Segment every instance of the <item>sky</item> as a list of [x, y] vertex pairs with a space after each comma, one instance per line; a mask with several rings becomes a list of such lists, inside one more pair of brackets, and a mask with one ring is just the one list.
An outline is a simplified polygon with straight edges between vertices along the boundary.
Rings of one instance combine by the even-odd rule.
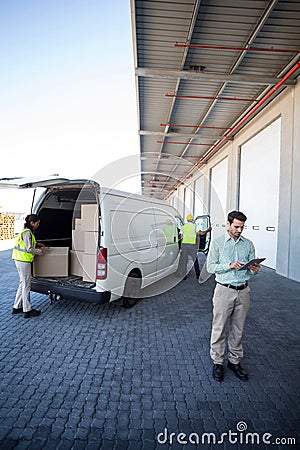
[[[0, 178], [5, 177], [58, 174], [67, 177], [92, 178], [93, 174], [112, 162], [127, 156], [139, 153], [137, 113], [132, 36], [130, 13], [130, 0], [29, 0], [0, 0], [0, 149], [1, 155]], [[0, 204], [3, 210], [12, 211], [16, 198], [8, 205], [6, 195], [0, 189]]]

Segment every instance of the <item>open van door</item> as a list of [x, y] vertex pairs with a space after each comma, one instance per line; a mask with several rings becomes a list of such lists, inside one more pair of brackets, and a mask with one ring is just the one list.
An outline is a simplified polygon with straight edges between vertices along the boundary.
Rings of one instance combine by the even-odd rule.
[[[195, 221], [195, 222], [197, 226], [197, 230], [201, 230], [204, 231], [208, 229], [211, 225], [210, 215], [202, 215], [200, 216], [196, 216]], [[207, 232], [205, 236], [201, 236], [199, 245], [198, 252], [201, 252], [207, 255], [209, 250], [211, 239], [211, 231]]]
[[175, 216], [176, 225], [177, 227], [178, 239], [178, 243], [179, 249], [181, 249], [181, 245], [183, 233], [184, 222], [183, 218], [179, 216]]
[[41, 177], [38, 176], [34, 177], [24, 177], [4, 178], [0, 178], [0, 188], [16, 188], [21, 189], [41, 187], [46, 187], [69, 181], [69, 179], [59, 177], [55, 175], [51, 175], [46, 177], [45, 176]]
[[68, 182], [69, 180], [65, 178], [60, 177], [56, 175], [51, 175], [49, 176], [40, 176], [22, 177], [4, 178], [0, 178], [0, 189], [7, 189], [9, 193], [12, 189], [19, 189], [23, 190], [28, 189], [32, 189], [32, 191], [29, 191], [28, 197], [26, 197], [25, 203], [29, 206], [31, 203], [30, 210], [27, 211], [32, 214], [37, 192], [37, 188], [46, 188], [50, 186], [54, 186], [63, 182]]

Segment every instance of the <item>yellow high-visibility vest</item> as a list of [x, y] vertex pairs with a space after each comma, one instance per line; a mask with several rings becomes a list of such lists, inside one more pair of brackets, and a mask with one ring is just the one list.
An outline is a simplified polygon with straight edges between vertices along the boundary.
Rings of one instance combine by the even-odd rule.
[[196, 228], [197, 228], [196, 224], [192, 223], [193, 222], [189, 222], [185, 224], [183, 228], [183, 235], [182, 244], [196, 244], [196, 237], [197, 239]]
[[12, 259], [24, 262], [31, 262], [35, 259], [33, 254], [27, 252], [25, 244], [23, 239], [23, 235], [25, 231], [29, 231], [31, 234], [33, 248], [34, 247], [36, 246], [36, 240], [34, 235], [30, 229], [28, 228], [24, 228], [20, 233], [16, 239], [15, 246], [12, 253]]
[[[169, 225], [165, 227], [164, 231], [166, 238], [166, 243], [172, 243], [177, 242], [176, 235], [177, 234], [174, 225]], [[175, 240], [174, 238], [175, 236]]]

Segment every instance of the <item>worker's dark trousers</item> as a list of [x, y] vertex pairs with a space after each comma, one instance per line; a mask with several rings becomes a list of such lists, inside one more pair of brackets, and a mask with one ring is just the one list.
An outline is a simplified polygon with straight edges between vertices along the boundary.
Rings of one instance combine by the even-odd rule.
[[189, 257], [191, 258], [194, 263], [194, 267], [196, 274], [197, 278], [198, 278], [200, 274], [200, 270], [198, 261], [197, 256], [197, 245], [195, 244], [182, 244], [181, 248], [180, 267], [180, 273], [182, 276], [186, 276], [188, 272], [187, 264], [188, 262]]

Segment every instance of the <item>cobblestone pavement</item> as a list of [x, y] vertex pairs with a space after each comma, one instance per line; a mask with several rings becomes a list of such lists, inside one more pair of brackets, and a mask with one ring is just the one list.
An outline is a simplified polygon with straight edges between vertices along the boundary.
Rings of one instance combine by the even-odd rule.
[[[252, 299], [244, 336], [245, 357], [243, 363], [250, 376], [249, 382], [242, 382], [227, 370], [223, 384], [212, 380], [212, 366], [209, 355], [209, 343], [212, 312], [211, 300], [214, 286], [213, 276], [201, 286], [197, 283], [193, 273], [176, 287], [163, 294], [140, 301], [133, 309], [124, 309], [118, 301], [105, 306], [65, 300], [50, 304], [47, 297], [39, 294], [32, 294], [33, 306], [42, 309], [42, 316], [26, 320], [20, 315], [11, 314], [18, 279], [14, 264], [10, 258], [11, 250], [0, 252], [1, 309], [0, 382], [0, 449], [61, 450], [134, 449], [258, 449], [269, 448], [268, 441], [274, 449], [300, 448], [299, 423], [299, 316], [300, 284], [284, 278], [265, 268], [251, 281]], [[296, 438], [296, 444], [287, 446], [288, 438]]]

